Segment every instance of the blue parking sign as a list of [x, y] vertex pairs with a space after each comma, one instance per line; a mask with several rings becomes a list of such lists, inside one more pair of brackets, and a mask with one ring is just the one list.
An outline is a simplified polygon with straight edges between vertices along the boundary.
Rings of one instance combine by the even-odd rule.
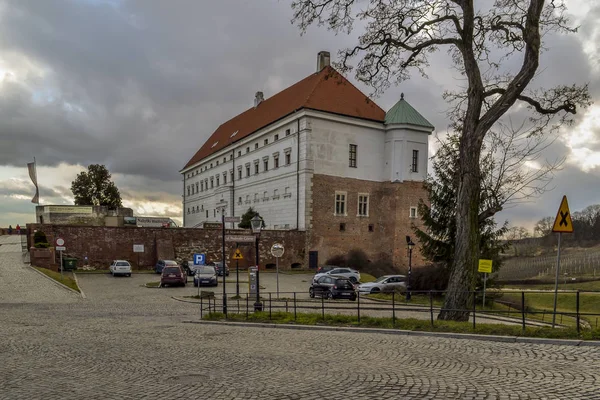
[[205, 254], [194, 254], [194, 260], [193, 258], [194, 264], [195, 265], [205, 265]]

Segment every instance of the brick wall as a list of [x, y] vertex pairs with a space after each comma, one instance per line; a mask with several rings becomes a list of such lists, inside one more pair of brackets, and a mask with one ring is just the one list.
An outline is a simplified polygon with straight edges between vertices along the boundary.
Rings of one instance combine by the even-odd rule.
[[[416, 244], [413, 254], [413, 267], [424, 263], [418, 249], [419, 245], [411, 228], [412, 224], [421, 224], [420, 218], [410, 218], [410, 207], [417, 207], [421, 198], [425, 199], [427, 195], [422, 182], [405, 182], [401, 183], [377, 182], [314, 174], [312, 181], [312, 205], [311, 230], [308, 241], [309, 250], [319, 250], [319, 263], [323, 265], [329, 257], [340, 254], [344, 254], [353, 249], [363, 249], [373, 261], [390, 258], [396, 266], [402, 268], [408, 265], [406, 235], [409, 235]], [[347, 216], [335, 216], [335, 194], [336, 190], [347, 192], [346, 200]], [[369, 193], [369, 212], [367, 217], [358, 217], [358, 193]], [[340, 223], [345, 223], [345, 231], [340, 230]], [[373, 226], [373, 231], [369, 232], [369, 225]]]
[[[174, 255], [176, 261], [191, 260], [194, 253], [206, 253], [208, 262], [221, 260], [222, 231], [218, 229], [170, 228], [140, 228], [34, 224], [27, 224], [31, 235], [38, 229], [42, 229], [47, 236], [49, 243], [54, 243], [55, 238], [60, 237], [65, 240], [67, 250], [64, 255], [78, 258], [80, 267], [87, 255], [89, 265], [106, 270], [113, 259], [128, 259], [134, 267], [138, 265], [143, 269], [149, 269], [154, 266], [159, 256]], [[268, 231], [262, 231], [259, 245], [260, 265], [274, 264], [276, 260], [270, 253], [270, 246], [277, 241], [285, 246], [285, 253], [279, 263], [281, 269], [290, 269], [292, 264], [298, 263], [302, 266], [308, 266], [305, 248], [305, 233], [297, 231]], [[240, 246], [244, 259], [239, 262], [242, 269], [255, 264], [255, 245]], [[236, 265], [230, 258], [234, 250], [235, 243], [226, 243], [226, 254], [230, 267]], [[133, 253], [133, 244], [143, 244], [145, 253]], [[237, 230], [231, 231], [227, 230], [227, 234], [249, 233]], [[32, 264], [36, 264], [32, 258]]]

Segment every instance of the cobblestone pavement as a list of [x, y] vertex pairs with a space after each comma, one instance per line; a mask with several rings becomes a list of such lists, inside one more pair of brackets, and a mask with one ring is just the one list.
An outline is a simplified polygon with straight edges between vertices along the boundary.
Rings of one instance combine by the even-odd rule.
[[[366, 333], [303, 331], [184, 323], [198, 318], [198, 306], [169, 299], [170, 290], [136, 289], [147, 277], [117, 278], [89, 275], [78, 278], [88, 298], [69, 302], [0, 302], [0, 399], [320, 399], [600, 399], [599, 348], [507, 343]], [[5, 272], [7, 254], [1, 253], [0, 269]], [[6, 290], [6, 284], [1, 280], [0, 290]]]

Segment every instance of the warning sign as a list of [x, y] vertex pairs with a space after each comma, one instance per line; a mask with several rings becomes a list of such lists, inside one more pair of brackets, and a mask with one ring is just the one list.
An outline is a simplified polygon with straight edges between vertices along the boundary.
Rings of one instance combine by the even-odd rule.
[[243, 258], [243, 256], [240, 249], [236, 249], [232, 257], [233, 260], [242, 260]]
[[492, 260], [484, 259], [479, 259], [478, 272], [488, 273], [492, 273]]
[[568, 205], [567, 197], [563, 196], [553, 227], [552, 232], [573, 233], [573, 225]]

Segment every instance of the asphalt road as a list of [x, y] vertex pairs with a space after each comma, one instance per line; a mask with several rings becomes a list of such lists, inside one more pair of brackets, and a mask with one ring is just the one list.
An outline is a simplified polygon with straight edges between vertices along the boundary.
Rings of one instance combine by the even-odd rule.
[[[0, 237], [0, 322], [0, 399], [352, 399], [600, 399], [599, 348], [402, 336], [380, 334], [222, 326], [185, 323], [198, 318], [198, 306], [170, 299], [175, 290], [147, 289], [139, 286], [149, 278], [141, 275], [126, 278], [86, 275], [79, 276], [86, 300], [54, 285], [45, 285], [43, 276], [35, 274], [14, 278], [29, 268], [21, 264], [20, 248], [11, 249], [11, 238]], [[30, 283], [13, 291], [14, 281]]]

